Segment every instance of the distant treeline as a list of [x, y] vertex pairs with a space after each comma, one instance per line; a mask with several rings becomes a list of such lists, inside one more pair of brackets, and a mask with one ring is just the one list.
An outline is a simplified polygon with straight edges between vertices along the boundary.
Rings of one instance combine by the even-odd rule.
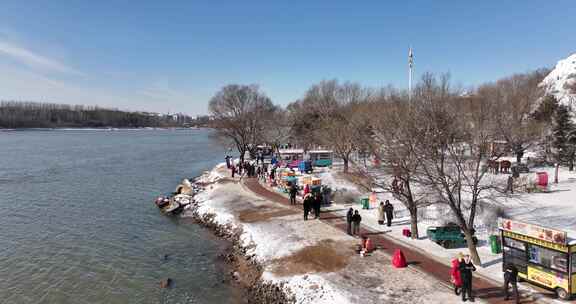
[[181, 114], [162, 114], [146, 112], [129, 112], [116, 109], [103, 108], [95, 106], [71, 105], [47, 103], [12, 101], [0, 101], [0, 128], [58, 128], [62, 127], [71, 128], [101, 128], [105, 127], [122, 128], [157, 127], [180, 127], [193, 126], [197, 125], [195, 119], [189, 116]]

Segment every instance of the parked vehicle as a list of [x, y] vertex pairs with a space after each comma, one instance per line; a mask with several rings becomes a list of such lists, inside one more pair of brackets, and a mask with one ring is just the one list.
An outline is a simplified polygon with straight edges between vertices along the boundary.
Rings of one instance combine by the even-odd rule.
[[332, 166], [333, 162], [333, 151], [329, 150], [311, 150], [307, 152], [309, 156], [313, 166], [320, 167], [327, 167]]
[[[445, 226], [431, 227], [427, 228], [427, 235], [430, 240], [436, 243], [445, 248], [457, 248], [466, 246], [466, 240], [460, 228], [456, 223], [450, 223]], [[477, 239], [474, 235], [473, 239], [475, 244], [479, 241]]]
[[569, 238], [567, 232], [508, 219], [499, 218], [499, 226], [503, 249], [503, 272], [508, 265], [514, 265], [518, 270], [518, 278], [535, 285], [554, 291], [560, 299], [569, 300], [576, 294], [576, 243]]

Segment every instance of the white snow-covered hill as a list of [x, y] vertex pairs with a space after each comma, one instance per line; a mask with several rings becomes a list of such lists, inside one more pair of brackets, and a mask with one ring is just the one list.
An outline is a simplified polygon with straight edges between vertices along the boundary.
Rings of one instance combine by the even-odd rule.
[[570, 105], [574, 106], [576, 102], [576, 92], [570, 92], [569, 86], [576, 84], [576, 53], [575, 53], [565, 59], [559, 61], [555, 67], [543, 80], [541, 84], [546, 90], [547, 93], [553, 95], [559, 100], [561, 104]]

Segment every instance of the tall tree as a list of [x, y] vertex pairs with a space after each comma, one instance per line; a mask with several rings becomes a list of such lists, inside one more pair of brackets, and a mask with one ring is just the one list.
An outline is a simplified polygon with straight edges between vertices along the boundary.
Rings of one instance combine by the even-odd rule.
[[556, 155], [558, 163], [567, 163], [571, 172], [574, 168], [574, 160], [576, 156], [576, 129], [572, 120], [571, 114], [568, 107], [564, 105], [559, 105], [556, 110], [554, 119], [553, 138], [553, 146], [556, 150]]
[[516, 156], [518, 164], [526, 151], [538, 141], [534, 140], [542, 134], [540, 127], [543, 126], [533, 119], [532, 114], [537, 106], [538, 102], [544, 95], [544, 89], [539, 85], [549, 71], [542, 69], [530, 73], [514, 75], [500, 80], [495, 83], [483, 85], [478, 89], [477, 94], [483, 98], [489, 100], [498, 108], [493, 114], [498, 120], [496, 127], [498, 131], [498, 136], [506, 140], [509, 148]]
[[370, 95], [370, 91], [355, 83], [348, 82], [340, 83], [336, 80], [327, 80], [314, 85], [307, 91], [303, 99], [287, 106], [291, 113], [292, 123], [292, 135], [309, 146], [320, 145], [333, 150], [335, 155], [344, 161], [344, 172], [348, 172], [351, 157], [353, 152], [357, 150], [359, 144], [358, 140], [358, 132], [363, 132], [366, 125], [356, 115], [359, 104], [367, 100]]
[[232, 84], [224, 87], [211, 98], [209, 105], [209, 111], [214, 116], [213, 127], [226, 137], [233, 141], [240, 155], [240, 160], [244, 161], [245, 154], [249, 149], [253, 148], [264, 139], [265, 128], [269, 126], [268, 122], [274, 115], [277, 109], [269, 98], [255, 85], [242, 85]]
[[486, 165], [491, 156], [487, 148], [495, 136], [493, 132], [495, 123], [494, 106], [489, 100], [478, 98], [460, 98], [451, 93], [445, 79], [438, 84], [432, 79], [423, 83], [423, 87], [414, 98], [414, 107], [419, 110], [415, 114], [422, 127], [418, 135], [415, 155], [419, 160], [418, 175], [418, 183], [432, 190], [440, 201], [447, 204], [461, 229], [465, 237], [469, 251], [475, 263], [481, 264], [474, 238], [474, 228], [478, 206], [487, 197], [483, 195], [496, 187], [495, 181], [486, 178]]
[[418, 186], [417, 177], [419, 166], [419, 160], [416, 154], [421, 124], [415, 120], [414, 108], [409, 106], [408, 101], [404, 100], [394, 102], [379, 102], [377, 107], [372, 112], [370, 141], [372, 150], [376, 158], [380, 160], [380, 166], [366, 171], [364, 175], [368, 177], [373, 186], [380, 188], [391, 194], [406, 207], [410, 214], [411, 230], [411, 237], [416, 240], [419, 236], [418, 227], [418, 207], [429, 204], [432, 196], [426, 187]]

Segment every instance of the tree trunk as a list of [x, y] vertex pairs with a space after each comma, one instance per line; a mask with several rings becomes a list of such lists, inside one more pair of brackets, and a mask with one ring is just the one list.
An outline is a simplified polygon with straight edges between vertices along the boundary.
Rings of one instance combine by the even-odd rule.
[[344, 158], [343, 160], [344, 162], [344, 166], [343, 171], [344, 173], [348, 173], [349, 166], [349, 162], [348, 158]]
[[244, 158], [246, 150], [240, 149], [239, 148], [240, 158], [239, 156], [240, 164], [243, 164], [244, 160]]
[[418, 225], [418, 219], [417, 208], [415, 207], [409, 209], [410, 213], [411, 223], [411, 238], [414, 239], [418, 239], [419, 235], [418, 234], [418, 228], [417, 223]]
[[473, 240], [473, 236], [470, 230], [466, 229], [462, 229], [466, 240], [468, 249], [472, 260], [475, 265], [480, 266], [482, 265], [481, 262], [476, 246]]

